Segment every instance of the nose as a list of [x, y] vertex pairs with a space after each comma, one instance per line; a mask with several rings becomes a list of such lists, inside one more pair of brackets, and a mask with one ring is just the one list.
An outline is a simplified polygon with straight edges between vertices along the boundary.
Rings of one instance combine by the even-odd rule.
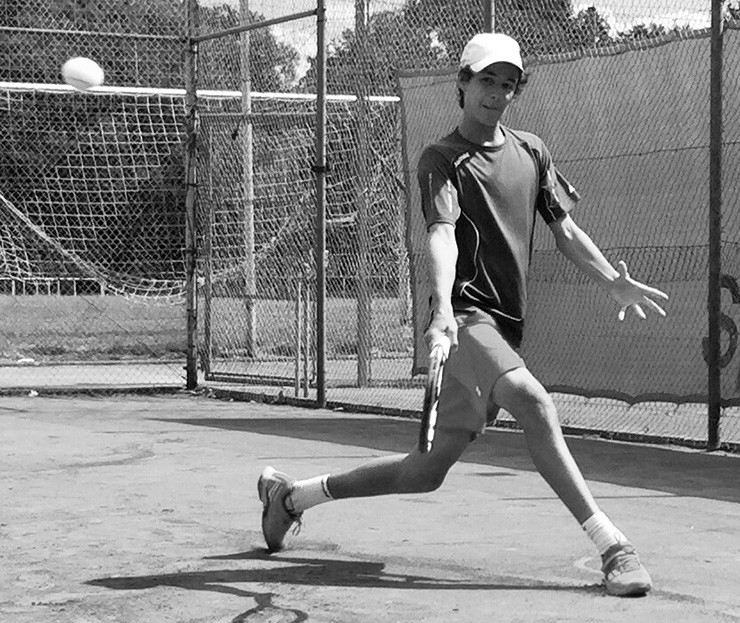
[[493, 105], [498, 106], [505, 102], [505, 95], [499, 90], [495, 90], [490, 93], [489, 98], [489, 102]]

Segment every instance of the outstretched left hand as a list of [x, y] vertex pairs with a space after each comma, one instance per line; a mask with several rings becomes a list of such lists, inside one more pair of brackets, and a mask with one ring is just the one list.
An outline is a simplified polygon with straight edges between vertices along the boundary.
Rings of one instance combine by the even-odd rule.
[[668, 300], [668, 295], [661, 291], [636, 281], [629, 276], [626, 263], [620, 260], [617, 267], [619, 275], [611, 285], [610, 292], [612, 296], [620, 305], [618, 317], [620, 321], [624, 320], [628, 308], [632, 308], [638, 317], [644, 320], [646, 316], [642, 306], [646, 306], [665, 318], [666, 312], [652, 299]]

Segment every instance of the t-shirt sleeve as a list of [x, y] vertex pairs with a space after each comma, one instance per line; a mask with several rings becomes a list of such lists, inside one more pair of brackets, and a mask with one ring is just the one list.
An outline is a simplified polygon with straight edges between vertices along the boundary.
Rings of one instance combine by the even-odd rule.
[[555, 167], [548, 149], [543, 144], [540, 154], [541, 159], [540, 166], [540, 186], [536, 202], [537, 209], [547, 224], [551, 223], [562, 218], [573, 209], [580, 197], [577, 191]]
[[427, 228], [436, 223], [446, 223], [454, 225], [460, 214], [457, 190], [453, 180], [454, 170], [451, 165], [440, 152], [429, 148], [424, 151], [419, 161], [418, 170], [418, 180], [421, 198], [421, 205]]

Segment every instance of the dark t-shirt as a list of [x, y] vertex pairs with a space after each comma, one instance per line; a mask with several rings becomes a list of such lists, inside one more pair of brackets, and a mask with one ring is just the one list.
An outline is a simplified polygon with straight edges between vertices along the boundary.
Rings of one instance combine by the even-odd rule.
[[549, 152], [542, 140], [532, 134], [502, 127], [505, 139], [501, 146], [486, 147], [468, 141], [456, 130], [424, 150], [419, 162], [418, 173], [424, 216], [428, 227], [436, 223], [448, 223], [455, 226], [458, 255], [452, 298], [456, 309], [472, 306], [479, 308], [495, 317], [507, 338], [515, 347], [521, 343], [526, 309], [527, 281], [536, 211], [547, 224], [566, 216], [568, 207], [561, 197], [577, 200], [577, 193], [555, 169]]

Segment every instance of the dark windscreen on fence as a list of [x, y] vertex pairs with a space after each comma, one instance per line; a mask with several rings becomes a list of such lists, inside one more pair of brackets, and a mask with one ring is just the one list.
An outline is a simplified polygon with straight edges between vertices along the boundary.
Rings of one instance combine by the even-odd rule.
[[[532, 61], [527, 69], [532, 77], [504, 120], [507, 126], [536, 133], [547, 142], [556, 164], [583, 197], [572, 215], [614, 263], [625, 260], [633, 277], [669, 293], [666, 320], [633, 318], [618, 322], [616, 304], [555, 250], [553, 237], [541, 221], [537, 226], [530, 278], [530, 295], [523, 352], [530, 368], [551, 389], [626, 399], [705, 400], [707, 377], [703, 348], [707, 327], [708, 218], [709, 202], [709, 80], [710, 37], [707, 32], [687, 32], [644, 47], [620, 47], [590, 55], [559, 56]], [[415, 295], [415, 368], [422, 369], [427, 354], [421, 337], [427, 317], [426, 270], [423, 264], [423, 225], [416, 179], [417, 160], [424, 146], [454, 129], [460, 114], [455, 95], [456, 69], [439, 72], [404, 72], [399, 78], [403, 106], [408, 187], [408, 241]], [[728, 295], [722, 321], [724, 370], [722, 396], [728, 399], [738, 399], [738, 363], [733, 358], [738, 335], [733, 315], [740, 300], [736, 279], [740, 267], [736, 188], [738, 120], [727, 105], [724, 122], [724, 171], [723, 286]], [[725, 103], [737, 100], [740, 32], [728, 28], [725, 37]]]

